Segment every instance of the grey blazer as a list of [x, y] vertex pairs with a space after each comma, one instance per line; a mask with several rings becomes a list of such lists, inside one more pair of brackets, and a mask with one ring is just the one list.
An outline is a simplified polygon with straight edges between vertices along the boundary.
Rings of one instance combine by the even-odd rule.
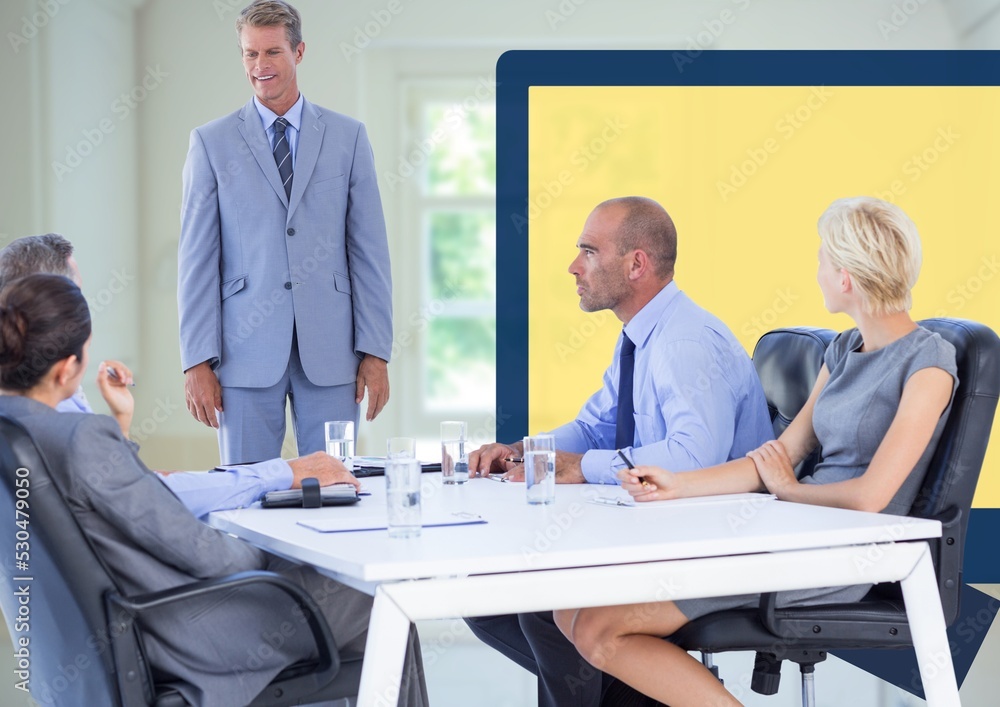
[[266, 387], [276, 384], [286, 369], [294, 324], [304, 373], [313, 384], [325, 386], [353, 383], [362, 354], [372, 354], [388, 361], [392, 344], [391, 281], [387, 239], [372, 151], [362, 123], [304, 100], [290, 200], [286, 196], [257, 110], [252, 100], [240, 110], [193, 130], [183, 176], [178, 291], [182, 369], [211, 361], [223, 386]]
[[[152, 472], [142, 464], [112, 418], [96, 414], [62, 413], [35, 401], [17, 396], [0, 396], [0, 413], [18, 420], [34, 437], [81, 528], [126, 595], [158, 591], [197, 580], [248, 570], [265, 569], [278, 560], [239, 540], [198, 521]], [[149, 615], [143, 625], [148, 658], [158, 672], [181, 679], [193, 686], [183, 691], [190, 702], [208, 707], [245, 706], [282, 668], [310, 655], [312, 643], [296, 609], [274, 590], [252, 588], [185, 604], [183, 611], [171, 606]], [[282, 624], [303, 627], [289, 633]]]

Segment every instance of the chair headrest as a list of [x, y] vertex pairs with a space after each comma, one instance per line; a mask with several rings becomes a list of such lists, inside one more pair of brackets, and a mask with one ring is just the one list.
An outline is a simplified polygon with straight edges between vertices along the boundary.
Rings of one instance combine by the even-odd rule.
[[779, 436], [807, 401], [823, 363], [824, 352], [837, 333], [827, 329], [804, 327], [774, 329], [764, 334], [758, 342], [753, 353], [753, 361], [765, 393], [775, 435]]

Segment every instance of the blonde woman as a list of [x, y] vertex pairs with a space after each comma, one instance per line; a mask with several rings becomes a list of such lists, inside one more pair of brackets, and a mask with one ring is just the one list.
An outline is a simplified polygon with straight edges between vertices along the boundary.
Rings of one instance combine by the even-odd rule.
[[[857, 325], [832, 341], [808, 401], [778, 440], [768, 442], [741, 459], [695, 471], [677, 473], [651, 466], [622, 471], [622, 484], [638, 502], [685, 497], [767, 490], [785, 501], [904, 515], [909, 512], [941, 433], [957, 382], [954, 347], [936, 335], [918, 326], [909, 315], [911, 292], [921, 265], [921, 246], [915, 225], [898, 206], [873, 198], [861, 197], [835, 201], [819, 219], [818, 281], [828, 311], [848, 314]], [[672, 707], [740, 704], [706, 668], [677, 646], [662, 640], [690, 621], [711, 612], [758, 605], [759, 595], [737, 596], [558, 611], [555, 622], [591, 664]], [[779, 592], [778, 606], [857, 601], [868, 591], [869, 585]], [[819, 445], [822, 456], [811, 475], [797, 480], [793, 468]]]

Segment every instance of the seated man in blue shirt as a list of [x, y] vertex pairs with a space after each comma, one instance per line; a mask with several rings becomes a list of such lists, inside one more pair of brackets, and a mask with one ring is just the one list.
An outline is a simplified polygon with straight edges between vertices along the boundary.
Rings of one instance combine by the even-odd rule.
[[[604, 374], [603, 385], [585, 404], [576, 419], [554, 430], [557, 451], [556, 476], [557, 483], [618, 483], [616, 475], [625, 463], [616, 450], [620, 450], [635, 464], [653, 464], [675, 471], [692, 470], [740, 457], [774, 437], [763, 391], [749, 356], [724, 323], [691, 301], [673, 281], [677, 233], [670, 217], [660, 204], [648, 198], [631, 196], [604, 201], [592, 211], [577, 242], [578, 253], [568, 270], [575, 277], [581, 308], [588, 312], [609, 309], [625, 324], [611, 364]], [[554, 626], [550, 612], [538, 614], [486, 617], [467, 620], [478, 637], [539, 677], [539, 705], [591, 705], [623, 703], [631, 689], [606, 679], [584, 661]], [[502, 473], [510, 480], [523, 479], [523, 465], [507, 460], [523, 456], [522, 443], [484, 445], [469, 456], [470, 476]]]
[[[213, 511], [243, 507], [258, 500], [265, 492], [299, 487], [302, 478], [314, 475], [324, 464], [324, 460], [314, 455], [287, 462], [279, 458], [255, 464], [239, 465], [217, 473], [189, 472], [157, 473], [159, 477], [197, 518]], [[35, 273], [63, 274], [80, 286], [82, 278], [73, 254], [73, 244], [59, 234], [50, 233], [16, 239], [0, 251], [0, 290], [7, 282]], [[132, 372], [119, 361], [104, 361], [98, 369], [98, 386], [113, 416], [128, 440], [134, 403], [127, 386], [132, 383]], [[81, 388], [71, 397], [61, 402], [57, 408], [61, 412], [93, 412]], [[117, 373], [115, 377], [108, 375], [111, 368]]]

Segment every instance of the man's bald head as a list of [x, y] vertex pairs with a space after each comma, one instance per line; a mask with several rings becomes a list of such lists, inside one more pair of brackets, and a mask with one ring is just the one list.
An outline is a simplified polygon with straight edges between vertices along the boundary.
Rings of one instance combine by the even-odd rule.
[[619, 256], [634, 250], [643, 250], [653, 263], [655, 275], [663, 280], [669, 279], [673, 275], [677, 252], [677, 237], [675, 227], [669, 215], [659, 203], [646, 197], [636, 196], [627, 196], [607, 200], [598, 205], [594, 210], [611, 209], [621, 213], [621, 218], [617, 231], [617, 243]]

